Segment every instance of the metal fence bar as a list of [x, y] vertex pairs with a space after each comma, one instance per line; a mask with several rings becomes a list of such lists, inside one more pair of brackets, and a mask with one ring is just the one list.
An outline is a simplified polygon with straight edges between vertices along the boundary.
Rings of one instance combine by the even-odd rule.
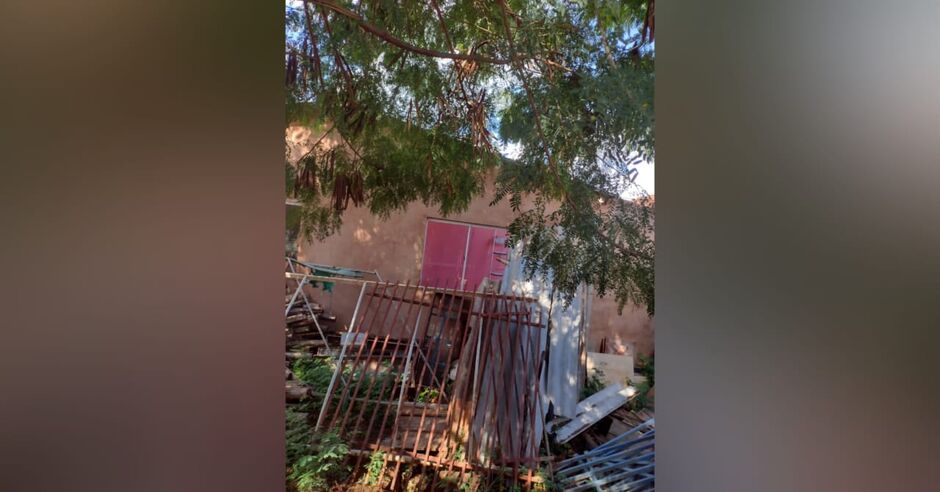
[[[344, 357], [349, 343], [344, 343], [336, 362], [336, 367], [327, 389], [318, 417], [314, 430], [319, 430], [324, 419], [327, 407], [333, 394], [337, 378], [341, 375], [342, 371]], [[364, 283], [361, 288], [354, 312], [348, 332], [353, 333], [356, 326], [357, 315], [367, 286]], [[353, 335], [353, 342], [355, 339], [355, 335]]]

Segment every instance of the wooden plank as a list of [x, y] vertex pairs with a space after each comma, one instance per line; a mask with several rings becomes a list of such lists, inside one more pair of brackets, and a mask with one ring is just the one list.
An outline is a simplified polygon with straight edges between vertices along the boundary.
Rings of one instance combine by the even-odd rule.
[[298, 314], [290, 316], [289, 315], [286, 319], [287, 324], [294, 323], [299, 321], [303, 321], [308, 320], [308, 316], [305, 314]]
[[558, 430], [556, 437], [558, 443], [563, 444], [569, 441], [574, 437], [582, 432], [626, 403], [637, 392], [634, 388], [620, 386], [619, 390], [600, 401], [596, 401], [591, 404], [585, 406], [586, 410], [578, 415], [570, 422]]

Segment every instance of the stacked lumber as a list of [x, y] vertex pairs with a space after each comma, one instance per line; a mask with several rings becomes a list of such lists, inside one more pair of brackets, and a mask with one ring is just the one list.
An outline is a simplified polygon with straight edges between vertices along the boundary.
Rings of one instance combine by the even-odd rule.
[[285, 299], [285, 308], [287, 312], [285, 321], [288, 328], [301, 331], [305, 331], [314, 326], [314, 320], [310, 313], [311, 310], [315, 316], [320, 316], [324, 313], [324, 309], [318, 304], [314, 302], [309, 302], [310, 308], [309, 312], [303, 298], [299, 298], [293, 300], [293, 304], [291, 304], [292, 296], [288, 294]]
[[[285, 298], [285, 329], [287, 338], [288, 352], [302, 352], [317, 353], [329, 343], [334, 346], [338, 345], [339, 335], [335, 326], [336, 316], [326, 312], [320, 304], [308, 298], [306, 292], [302, 292], [295, 296], [289, 284]], [[321, 334], [321, 330], [326, 339]]]
[[290, 369], [295, 360], [317, 357], [320, 352], [331, 344], [335, 347], [339, 342], [339, 335], [334, 326], [335, 316], [327, 314], [320, 304], [309, 299], [303, 288], [299, 291], [292, 287], [289, 280], [285, 295], [285, 396], [287, 403], [299, 403], [311, 396], [310, 388], [300, 381], [294, 380]]

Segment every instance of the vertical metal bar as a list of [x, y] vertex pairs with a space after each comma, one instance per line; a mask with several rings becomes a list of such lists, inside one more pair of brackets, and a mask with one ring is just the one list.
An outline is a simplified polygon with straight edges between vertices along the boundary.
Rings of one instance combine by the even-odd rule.
[[[514, 484], [517, 480], [518, 474], [518, 459], [526, 455], [524, 437], [526, 433], [522, 418], [524, 401], [520, 399], [519, 379], [517, 374], [516, 359], [520, 333], [524, 330], [528, 330], [528, 326], [523, 326], [516, 310], [516, 296], [509, 296], [506, 312], [508, 318], [507, 329], [512, 330], [511, 336], [507, 332], [507, 337], [510, 341], [507, 350], [510, 354], [509, 359], [509, 372], [512, 398], [512, 403], [509, 407], [509, 429], [515, 428], [519, 429], [518, 442], [510, 437], [513, 448], [513, 458], [512, 464]], [[515, 326], [513, 330], [513, 318], [515, 318]]]
[[[459, 326], [459, 319], [453, 324], [455, 332], [451, 338], [452, 340], [451, 345], [444, 368], [444, 372], [443, 376], [440, 380], [436, 398], [434, 398], [434, 403], [438, 403], [442, 400], [446, 393], [446, 386], [450, 369], [457, 347], [456, 340], [459, 335], [458, 324]], [[450, 297], [447, 304], [447, 309], [441, 313], [443, 320], [440, 338], [442, 338], [447, 328], [448, 315], [452, 310], [454, 301], [457, 297], [454, 292]], [[436, 418], [432, 423], [427, 447], [425, 451], [425, 455], [430, 455], [435, 432], [439, 418]], [[436, 366], [439, 357], [435, 357], [434, 363]], [[452, 398], [448, 396], [446, 401], [451, 402]], [[444, 424], [446, 427], [446, 419]], [[443, 438], [440, 442], [443, 443]]]
[[297, 281], [298, 283], [298, 287], [294, 292], [285, 310], [285, 317], [288, 315], [290, 310], [293, 306], [299, 293], [301, 290], [306, 279], [302, 279]]
[[[482, 337], [481, 338], [482, 325], [480, 313], [485, 302], [486, 293], [479, 292], [471, 295], [468, 311], [466, 333], [468, 343], [474, 333], [474, 324], [478, 327], [476, 331], [477, 340], [473, 344], [473, 352], [468, 354], [468, 363], [462, 366], [466, 369], [462, 379], [458, 374], [457, 381], [463, 379], [463, 393], [459, 399], [461, 403], [457, 413], [456, 424], [459, 430], [464, 421], [467, 420], [467, 434], [460, 444], [464, 447], [464, 455], [457, 482], [462, 482], [468, 467], [472, 462], [473, 458], [472, 442], [473, 430], [473, 417], [475, 410], [475, 382], [477, 377]], [[472, 377], [474, 381], [468, 381]]]
[[[501, 297], [496, 297], [493, 310], [487, 314], [489, 320], [490, 332], [487, 336], [491, 338], [491, 350], [488, 355], [490, 371], [492, 402], [492, 426], [496, 439], [496, 445], [492, 451], [499, 452], [499, 461], [500, 469], [505, 468], [505, 455], [507, 450], [511, 455], [513, 446], [511, 429], [507, 424], [502, 407], [506, 408], [505, 417], [509, 416], [509, 407], [504, 396], [505, 388], [499, 385], [506, 380], [505, 367], [506, 362], [503, 351], [503, 329], [501, 315], [502, 311], [505, 306], [505, 300]], [[508, 442], [504, 443], [504, 437]], [[500, 405], [501, 400], [504, 404]]]
[[[389, 317], [394, 310], [392, 326], [396, 326], [395, 322], [403, 302], [396, 301], [396, 296], [401, 286], [395, 286], [392, 290], [388, 308], [384, 312], [384, 316], [380, 325], [370, 327], [376, 329], [380, 328], [387, 331], [383, 343], [379, 350], [378, 357], [374, 359], [375, 349], [378, 344], [379, 336], [374, 331], [370, 331], [372, 339], [369, 349], [361, 368], [359, 376], [352, 391], [352, 398], [360, 397], [366, 399], [370, 397], [375, 384], [375, 380], [380, 372], [382, 358], [392, 331], [388, 327]], [[371, 362], [376, 364], [375, 370], [370, 372], [376, 377], [370, 380], [365, 393], [360, 394], [360, 389], [364, 380], [369, 378], [370, 371], [369, 366]], [[360, 405], [355, 426], [358, 430], [367, 404]], [[343, 412], [343, 417], [340, 424], [340, 428], [345, 428], [349, 417], [353, 412]], [[367, 428], [363, 440], [367, 443], [371, 429]], [[401, 296], [403, 297], [409, 286], [406, 284], [402, 290]], [[355, 367], [360, 367], [359, 358], [356, 358]], [[380, 396], [384, 394], [384, 384]], [[367, 343], [363, 342], [363, 349]], [[384, 300], [385, 292], [382, 294]]]
[[[412, 449], [412, 453], [417, 453], [420, 442], [420, 438], [423, 431], [424, 424], [427, 416], [427, 410], [429, 405], [426, 404], [422, 410], [415, 436], [415, 443]], [[416, 379], [417, 382], [416, 391], [420, 392], [420, 389], [429, 365], [427, 358], [425, 358], [425, 364]], [[429, 337], [428, 331], [432, 323], [435, 299], [432, 299], [428, 318], [425, 331], [425, 338]], [[445, 296], [443, 294], [440, 298], [441, 307], [439, 307], [439, 311], [442, 309]], [[408, 434], [407, 429], [403, 437], [403, 448], [406, 440], [405, 437]], [[429, 444], [433, 438], [433, 436], [429, 436]], [[417, 352], [421, 353], [420, 347]]]
[[[532, 324], [528, 318], [528, 304], [526, 300], [518, 298], [516, 294], [512, 293], [512, 306], [510, 310], [510, 319], [514, 320], [517, 327], [517, 333], [524, 337], [522, 342], [514, 343], [514, 351], [513, 358], [518, 360], [522, 370], [516, 372], [523, 376], [522, 386], [524, 390], [521, 395], [516, 396], [517, 405], [520, 409], [518, 426], [526, 431], [520, 437], [520, 460], [524, 461], [529, 469], [527, 482], [531, 487], [532, 469], [533, 463], [530, 450], [534, 445], [534, 425], [532, 425], [534, 415], [531, 407], [532, 403], [532, 386], [529, 382], [532, 372], [530, 365], [531, 357], [527, 355], [532, 351], [533, 331], [536, 336], [540, 336], [539, 330], [533, 330]], [[525, 444], [525, 437], [528, 437], [529, 443]], [[525, 425], [526, 416], [530, 425]], [[515, 381], [518, 386], [519, 381], [517, 377]]]
[[495, 401], [504, 400], [505, 414], [500, 414], [497, 406], [497, 416], [503, 415], [505, 419], [500, 423], [506, 432], [500, 432], [500, 442], [504, 434], [508, 441], [500, 446], [500, 460], [502, 468], [507, 468], [507, 461], [511, 464], [513, 486], [518, 483], [518, 460], [517, 449], [525, 447], [518, 444], [522, 441], [521, 434], [514, 437], [513, 432], [514, 427], [519, 433], [524, 433], [524, 429], [521, 425], [517, 425], [516, 417], [518, 410], [518, 396], [517, 379], [515, 371], [514, 344], [513, 340], [518, 341], [518, 336], [521, 326], [516, 322], [515, 331], [511, 334], [513, 329], [512, 308], [512, 299], [502, 295], [500, 299], [500, 308], [497, 312], [498, 319], [497, 323], [500, 365], [498, 373], [506, 375], [498, 379], [509, 385], [496, 390], [497, 397]]
[[[410, 280], [402, 294], [395, 315], [392, 329], [389, 329], [382, 346], [382, 354], [386, 349], [389, 341], [394, 334], [396, 342], [389, 363], [390, 368], [394, 369], [401, 347], [401, 338], [407, 336], [411, 317], [415, 305], [419, 305], [416, 320], [416, 325], [420, 321], [421, 307], [418, 295], [419, 287], [415, 285], [410, 301], [405, 301], [408, 288], [410, 288]], [[379, 390], [379, 395], [384, 395], [390, 381], [392, 385], [391, 392], [392, 396], [397, 386], [401, 395], [406, 391], [404, 378], [407, 374], [403, 371], [401, 381], [397, 375], [383, 380]], [[383, 418], [379, 429], [384, 429], [391, 410], [391, 401], [387, 404], [383, 404], [381, 411]], [[379, 411], [377, 407], [370, 415], [366, 440], [370, 435]], [[407, 303], [408, 305], [405, 314], [405, 318], [401, 323], [397, 322], [401, 305]], [[396, 411], [396, 425], [399, 411]], [[392, 437], [393, 441], [396, 435], [393, 431]], [[381, 432], [377, 438], [381, 441]], [[368, 392], [373, 391], [371, 385]], [[358, 423], [362, 416], [357, 419]]]
[[485, 443], [481, 438], [480, 451], [485, 460], [484, 464], [487, 468], [487, 476], [489, 481], [493, 481], [493, 473], [498, 464], [494, 454], [500, 450], [499, 463], [502, 464], [502, 433], [499, 425], [500, 417], [498, 381], [502, 363], [501, 354], [497, 355], [499, 342], [498, 338], [499, 332], [498, 319], [493, 315], [499, 310], [500, 297], [493, 295], [491, 307], [484, 312], [486, 329], [484, 345], [486, 349], [481, 356], [481, 360], [486, 363], [482, 370], [485, 374], [483, 378], [489, 377], [489, 391], [484, 394], [485, 385], [481, 385], [480, 397], [483, 401], [484, 423], [489, 424], [483, 428], [493, 429]]
[[527, 344], [530, 348], [521, 347], [523, 364], [526, 368], [525, 374], [526, 378], [523, 384], [531, 390], [525, 393], [524, 398], [525, 419], [527, 420], [528, 440], [525, 451], [525, 456], [530, 462], [530, 469], [529, 478], [532, 478], [531, 470], [539, 467], [539, 452], [536, 442], [538, 430], [535, 420], [543, 418], [537, 415], [537, 406], [534, 385], [540, 384], [540, 379], [535, 369], [535, 364], [533, 360], [536, 356], [533, 352], [532, 345], [537, 345], [543, 334], [543, 330], [536, 321], [532, 320], [532, 304], [521, 300], [519, 310], [522, 321], [526, 324]]
[[[401, 409], [410, 376], [412, 357], [421, 317], [422, 308], [419, 307], [412, 336], [409, 342], [409, 349], [406, 356], [404, 368], [402, 373], [401, 388], [397, 405], [395, 422], [393, 432], [391, 437], [393, 447], [397, 436], [397, 429], [401, 413]], [[404, 440], [401, 444], [403, 450], [405, 446]], [[385, 412], [385, 416], [387, 417], [388, 412]], [[385, 463], [383, 463], [383, 468], [385, 467]], [[396, 474], [398, 469], [396, 466]]]
[[[402, 390], [398, 403], [398, 411], [395, 417], [395, 422], [392, 428], [392, 436], [393, 444], [398, 438], [398, 426], [401, 415], [401, 406], [406, 392]], [[392, 473], [392, 490], [394, 490], [398, 479], [398, 474], [401, 469], [401, 461], [395, 462], [395, 469]], [[428, 324], [429, 326], [434, 315], [434, 301], [432, 297], [431, 305], [428, 310]], [[402, 434], [401, 441], [402, 450], [405, 451], [405, 445], [408, 441], [408, 430]], [[417, 317], [415, 320], [415, 335], [417, 335], [419, 323], [421, 319], [421, 311], [419, 308]], [[416, 448], [421, 439], [420, 429], [422, 424], [419, 424], [419, 432], [415, 437], [415, 446]], [[418, 389], [424, 376], [424, 370], [418, 380]], [[385, 427], [385, 421], [386, 416], [382, 421], [382, 427]], [[409, 347], [414, 346], [414, 336]], [[425, 356], [425, 368], [429, 363]], [[421, 420], [424, 421], [424, 413], [422, 413]], [[433, 438], [433, 434], [428, 441], [429, 444]], [[423, 411], [427, 413], [427, 406]], [[433, 482], [430, 489], [434, 489]], [[433, 474], [436, 478], [437, 473]]]
[[[327, 389], [318, 417], [314, 430], [319, 430], [324, 418], [326, 410], [332, 395], [335, 385], [337, 377], [341, 374], [343, 361], [348, 344], [343, 345], [337, 360], [336, 367]], [[348, 332], [353, 332], [354, 326], [356, 326], [356, 316], [359, 310], [366, 288], [367, 284], [363, 283], [360, 292]], [[355, 339], [355, 335], [352, 337]]]
[[463, 265], [461, 273], [460, 280], [461, 289], [466, 288], [466, 273], [468, 257], [469, 250], [470, 240], [472, 233], [472, 227], [468, 223], [467, 228], [467, 233], [463, 258]]
[[[403, 329], [408, 327], [412, 309], [415, 305], [419, 305], [418, 312], [415, 318], [415, 325], [411, 340], [409, 344], [409, 352], [414, 345], [421, 319], [421, 313], [423, 304], [419, 304], [426, 295], [428, 289], [421, 289], [422, 295], [418, 295], [419, 287], [416, 285], [404, 321], [402, 324]], [[399, 403], [396, 410], [391, 434], [390, 435], [391, 447], [395, 448], [398, 437], [398, 431], [401, 414], [401, 407], [403, 399], [407, 390], [406, 379], [409, 372], [407, 360], [410, 358], [410, 352], [405, 365], [406, 367], [402, 375], [402, 382], [399, 391]], [[385, 429], [390, 413], [390, 407], [386, 407], [383, 413], [380, 429]], [[393, 477], [392, 488], [395, 488], [401, 466], [401, 461], [396, 462]], [[398, 349], [401, 345], [397, 345], [393, 358], [397, 357]], [[383, 473], [387, 463], [387, 459], [383, 463]], [[377, 415], [372, 416], [373, 422]], [[403, 441], [401, 446], [404, 447]]]
[[[317, 320], [317, 316], [311, 307], [305, 292], [301, 289], [300, 296], [303, 301], [307, 311], [311, 318], [323, 343], [325, 348], [334, 360], [336, 356], [332, 353], [326, 336]], [[301, 281], [301, 288], [305, 282], [306, 282], [306, 278]]]
[[509, 407], [510, 411], [510, 428], [519, 429], [518, 440], [513, 439], [513, 475], [515, 481], [519, 458], [525, 455], [525, 428], [522, 424], [521, 417], [525, 403], [524, 394], [520, 397], [519, 371], [525, 376], [525, 367], [516, 365], [516, 350], [519, 345], [520, 332], [529, 328], [522, 326], [519, 316], [515, 314], [516, 302], [516, 297], [510, 294], [506, 311], [507, 315], [507, 328], [512, 330], [512, 334], [507, 333], [506, 338], [510, 341], [507, 350], [509, 354], [509, 372], [511, 380], [511, 393], [513, 397], [512, 403]]
[[[379, 298], [378, 305], [371, 311], [372, 317], [370, 323], [360, 323], [365, 327], [361, 331], [364, 336], [354, 357], [350, 365], [353, 372], [351, 375], [349, 384], [345, 386], [330, 422], [330, 427], [335, 427], [336, 422], [342, 412], [344, 416], [344, 423], [337, 428], [345, 429], [345, 418], [349, 414], [348, 410], [345, 406], [348, 398], [355, 398], [363, 377], [361, 370], [357, 378], [355, 371], [359, 368], [365, 347], [369, 344], [370, 333], [375, 329], [375, 321], [383, 311], [383, 304], [386, 300], [386, 293], [390, 284], [385, 284], [381, 294], [376, 293], [377, 288], [373, 290], [372, 297], [369, 301]], [[370, 312], [368, 308], [363, 315], [363, 322]], [[375, 344], [375, 338], [370, 346], [370, 356]], [[384, 310], [386, 318], [389, 312]], [[355, 337], [358, 338], [358, 332]]]
[[[396, 337], [395, 347], [388, 365], [394, 369], [402, 344], [400, 340], [402, 336], [407, 335], [411, 316], [415, 305], [420, 305], [421, 299], [418, 295], [418, 291], [423, 289], [416, 285], [408, 303], [404, 321], [400, 323], [397, 321], [401, 306], [405, 301], [407, 292], [410, 285], [410, 280], [399, 298], [399, 302], [392, 328], [388, 330], [383, 345], [382, 350], [383, 354], [392, 335]], [[398, 375], [384, 379], [380, 388], [380, 394], [384, 395], [390, 381], [392, 385], [392, 395], [397, 387], [402, 394], [407, 389], [399, 383]], [[371, 414], [364, 441], [368, 443], [375, 420], [378, 414], [378, 404]], [[391, 402], [385, 402], [381, 405], [383, 418], [380, 429], [384, 429], [391, 410]], [[357, 459], [355, 464], [356, 470], [360, 466], [362, 458], [361, 454]], [[376, 448], [381, 444], [382, 434], [378, 433]], [[393, 447], [396, 433], [394, 429], [391, 435]], [[397, 429], [398, 418], [399, 414], [395, 413], [395, 429]], [[361, 421], [362, 411], [357, 418], [357, 426]], [[420, 320], [420, 306], [417, 319]], [[383, 459], [383, 469], [385, 464]]]
[[[369, 301], [358, 319], [357, 330], [346, 333], [350, 338], [346, 345], [359, 344], [355, 355], [348, 365], [351, 370], [349, 383], [343, 385], [343, 390], [336, 403], [330, 419], [329, 428], [336, 428], [345, 433], [346, 428], [341, 426], [337, 428], [335, 424], [339, 414], [345, 409], [347, 400], [356, 377], [355, 371], [358, 367], [362, 352], [368, 341], [368, 336], [381, 307], [384, 293], [388, 290], [388, 285], [376, 285], [370, 294]], [[373, 302], [379, 298], [377, 307], [373, 308]], [[378, 287], [383, 288], [380, 295]], [[362, 342], [358, 340], [362, 334]], [[368, 320], [370, 313], [372, 318]]]
[[[530, 487], [533, 476], [533, 469], [538, 467], [538, 448], [535, 443], [536, 435], [536, 418], [542, 419], [541, 415], [537, 415], [539, 406], [537, 400], [537, 387], [540, 383], [540, 377], [536, 370], [530, 370], [530, 359], [534, 359], [537, 355], [531, 350], [533, 340], [537, 346], [542, 338], [542, 330], [540, 326], [532, 326], [531, 316], [531, 304], [526, 301], [521, 301], [519, 309], [526, 325], [527, 340], [529, 340], [529, 351], [522, 347], [522, 363], [526, 369], [525, 373], [526, 377], [525, 384], [527, 388], [531, 387], [528, 377], [533, 376], [536, 386], [534, 399], [531, 392], [526, 392], [524, 400], [525, 415], [529, 416], [529, 424], [528, 428], [529, 444], [523, 454], [530, 460], [528, 476]], [[526, 352], [532, 352], [531, 358], [526, 356]]]
[[[471, 350], [471, 339], [474, 307], [476, 302], [476, 296], [474, 295], [468, 297], [462, 294], [459, 298], [461, 303], [466, 305], [466, 316], [462, 315], [464, 311], [463, 305], [459, 308], [456, 321], [457, 334], [460, 338], [460, 356], [456, 367], [453, 386], [453, 394], [449, 396], [450, 403], [447, 410], [445, 437], [443, 446], [443, 456], [449, 458], [448, 475], [453, 471], [455, 458], [450, 446], [454, 443], [453, 437], [460, 433], [460, 425], [466, 401], [466, 394], [470, 384], [466, 380], [467, 374], [471, 370], [470, 360], [475, 357], [477, 346], [473, 345]], [[461, 466], [465, 468], [468, 458], [465, 451]], [[438, 476], [436, 473], [431, 485], [433, 490], [436, 484]], [[458, 441], [457, 446], [465, 444]], [[467, 359], [467, 363], [462, 362]]]
[[[420, 321], [421, 309], [419, 308], [418, 314], [415, 323], [415, 327], [408, 345], [409, 347], [405, 361], [401, 384], [403, 388], [407, 386], [410, 378], [410, 374], [412, 357], [415, 344], [415, 339], [418, 332], [418, 326]], [[400, 393], [397, 405], [397, 413], [400, 415], [402, 403], [406, 392], [401, 390]]]
[[[485, 395], [485, 409], [484, 420], [488, 414], [493, 425], [495, 440], [492, 436], [486, 443], [488, 450], [482, 449], [484, 444], [481, 438], [481, 451], [493, 451], [501, 447], [502, 434], [499, 427], [500, 414], [499, 403], [498, 375], [501, 371], [502, 353], [497, 359], [496, 352], [500, 343], [498, 318], [493, 317], [492, 314], [497, 311], [500, 301], [499, 297], [494, 295], [492, 299], [492, 307], [485, 312], [486, 339], [484, 343], [486, 348], [481, 358], [486, 364], [483, 370], [488, 372], [490, 380], [490, 394]], [[486, 463], [491, 469], [495, 461], [490, 455]], [[502, 453], [500, 453], [500, 460], [502, 460]]]
[[485, 365], [481, 368], [481, 361], [485, 364], [486, 360], [489, 337], [484, 338], [484, 334], [486, 326], [485, 318], [483, 314], [487, 311], [488, 299], [489, 295], [484, 292], [480, 310], [477, 314], [479, 327], [478, 334], [478, 349], [476, 353], [475, 363], [474, 378], [470, 404], [468, 408], [471, 413], [468, 417], [469, 425], [469, 430], [467, 452], [471, 457], [476, 454], [473, 447], [474, 441], [474, 433], [473, 431], [475, 416], [478, 409], [480, 389], [481, 371], [485, 370]]
[[[544, 418], [545, 413], [542, 407], [541, 391], [543, 367], [546, 361], [544, 355], [545, 347], [543, 347], [542, 336], [538, 336], [533, 338], [535, 339], [536, 350], [534, 354], [535, 368], [534, 377], [535, 375], [535, 387], [534, 408], [533, 417], [539, 419], [539, 426], [542, 431], [542, 438], [547, 450], [549, 443], [548, 438], [544, 423], [540, 421]], [[552, 468], [551, 461], [546, 464], [551, 478], [554, 474]], [[547, 329], [546, 327], [545, 345], [549, 344]], [[550, 318], [545, 321], [546, 325], [551, 322]], [[535, 423], [533, 423], [533, 432], [535, 432]], [[537, 456], [537, 449], [532, 451]]]

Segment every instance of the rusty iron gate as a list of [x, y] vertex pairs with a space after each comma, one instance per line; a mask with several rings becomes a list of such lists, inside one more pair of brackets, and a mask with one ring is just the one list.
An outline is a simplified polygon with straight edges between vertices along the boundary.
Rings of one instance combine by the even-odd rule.
[[348, 443], [355, 457], [355, 469], [360, 472], [365, 461], [377, 451], [392, 478], [388, 488], [401, 488], [400, 473], [403, 463], [414, 463], [434, 470], [430, 490], [444, 486], [438, 481], [463, 484], [468, 471], [482, 473], [528, 489], [539, 480], [544, 411], [539, 394], [545, 347], [545, 334], [540, 307], [533, 300], [519, 296], [404, 284], [378, 283], [363, 285], [349, 331], [344, 336], [335, 370], [317, 420], [317, 430], [334, 430]]

